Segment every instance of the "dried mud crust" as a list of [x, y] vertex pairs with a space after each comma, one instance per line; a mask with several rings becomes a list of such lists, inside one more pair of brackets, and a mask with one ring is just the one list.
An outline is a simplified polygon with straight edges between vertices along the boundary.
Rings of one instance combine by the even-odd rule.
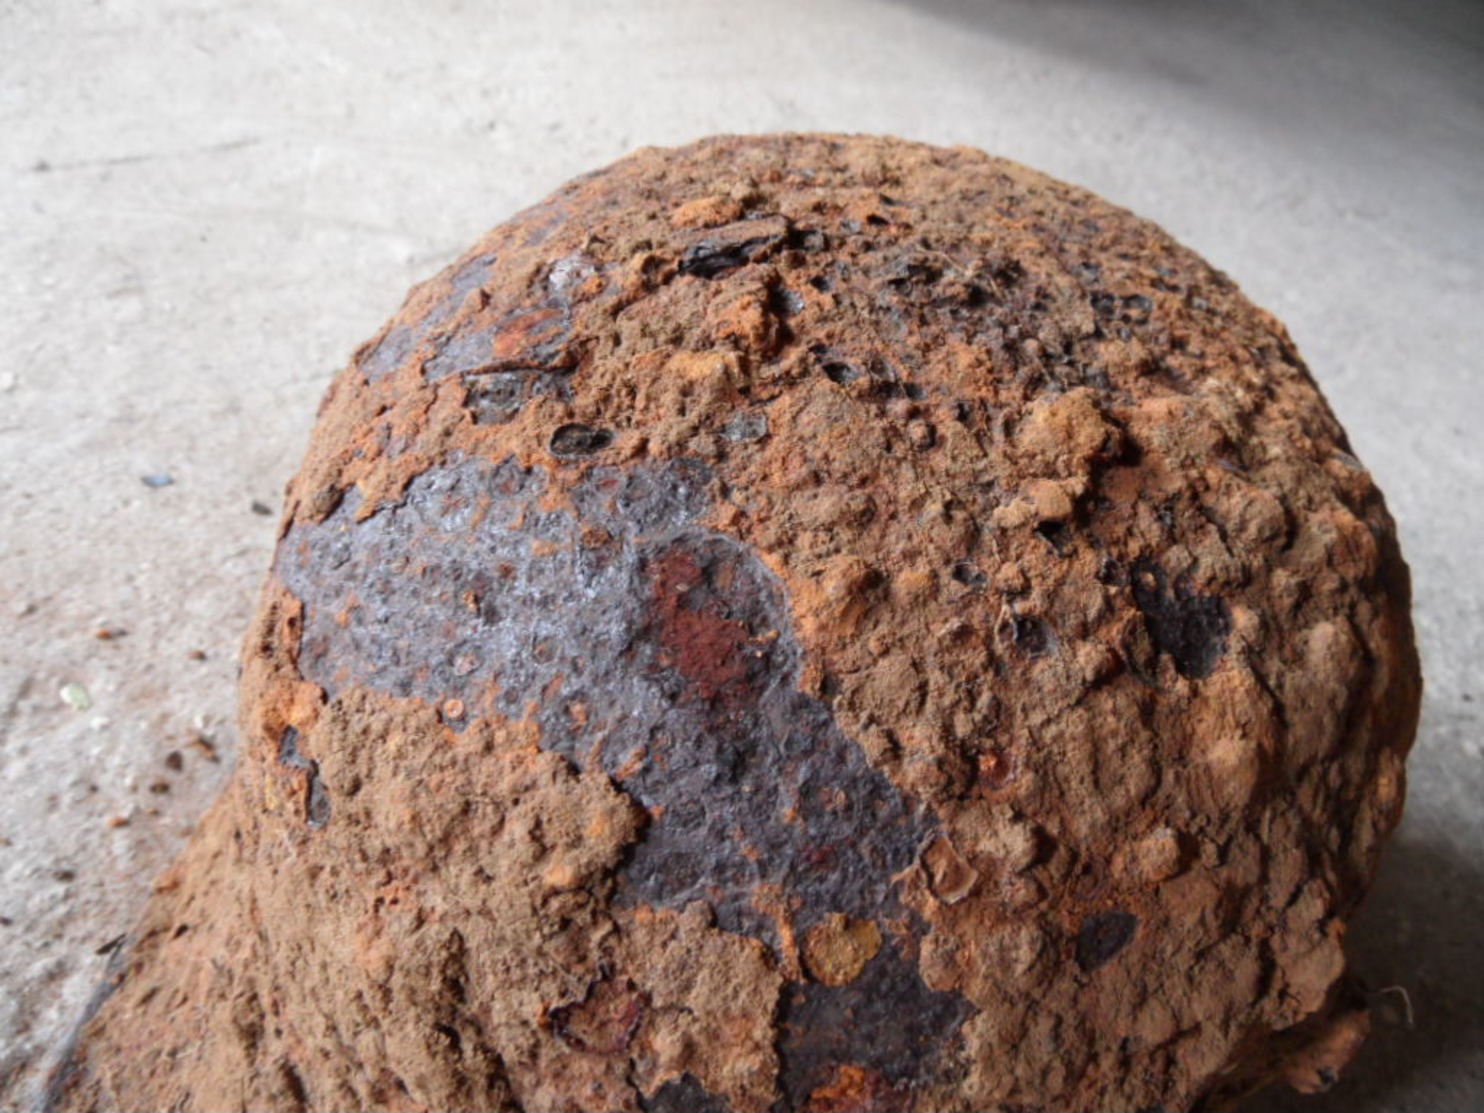
[[243, 660], [243, 766], [157, 894], [98, 1012], [83, 1028], [48, 1097], [54, 1108], [911, 1110], [1217, 1108], [1276, 1078], [1308, 1091], [1332, 1084], [1367, 1025], [1346, 979], [1342, 934], [1400, 811], [1420, 692], [1405, 570], [1386, 509], [1281, 326], [1163, 232], [1087, 193], [981, 153], [864, 137], [718, 138], [675, 151], [642, 151], [521, 213], [424, 286], [334, 382], [289, 499], [277, 558]]

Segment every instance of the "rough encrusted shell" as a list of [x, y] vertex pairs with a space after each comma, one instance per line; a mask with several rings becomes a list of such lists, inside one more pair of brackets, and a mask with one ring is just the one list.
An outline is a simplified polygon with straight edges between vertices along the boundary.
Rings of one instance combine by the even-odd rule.
[[639, 1109], [1179, 1109], [1216, 1104], [1279, 1075], [1304, 1090], [1327, 1085], [1364, 1035], [1364, 1013], [1346, 993], [1342, 932], [1399, 814], [1420, 689], [1405, 570], [1383, 502], [1279, 324], [1162, 231], [1082, 191], [982, 153], [870, 138], [783, 136], [713, 139], [676, 151], [643, 151], [523, 212], [425, 285], [333, 385], [289, 501], [276, 563], [245, 651], [243, 761], [231, 786], [166, 879], [52, 1089], [58, 1107]]

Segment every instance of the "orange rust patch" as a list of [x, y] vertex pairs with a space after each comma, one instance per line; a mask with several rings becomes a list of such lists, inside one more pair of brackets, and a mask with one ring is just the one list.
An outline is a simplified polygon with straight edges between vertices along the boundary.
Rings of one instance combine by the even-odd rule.
[[911, 1108], [911, 1092], [904, 1087], [893, 1086], [881, 1071], [846, 1063], [836, 1068], [830, 1082], [816, 1089], [810, 1094], [807, 1110], [811, 1113], [897, 1113]]
[[842, 986], [854, 981], [868, 962], [879, 952], [882, 942], [881, 932], [874, 922], [834, 913], [808, 932], [805, 942], [805, 959], [810, 973], [819, 981], [829, 986]]

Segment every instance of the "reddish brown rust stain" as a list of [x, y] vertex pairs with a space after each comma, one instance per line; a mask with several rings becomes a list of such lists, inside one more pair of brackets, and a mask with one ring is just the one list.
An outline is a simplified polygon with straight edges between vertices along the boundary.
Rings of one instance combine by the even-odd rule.
[[701, 568], [693, 549], [671, 548], [651, 565], [652, 596], [658, 617], [658, 640], [669, 663], [691, 683], [702, 700], [720, 699], [734, 706], [748, 696], [747, 654], [754, 652], [752, 635], [745, 623], [727, 616], [724, 605], [706, 571]]

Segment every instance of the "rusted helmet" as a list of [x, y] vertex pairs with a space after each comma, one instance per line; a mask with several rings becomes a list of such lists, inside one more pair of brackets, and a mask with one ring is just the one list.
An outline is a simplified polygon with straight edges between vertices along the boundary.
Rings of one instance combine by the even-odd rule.
[[243, 658], [244, 749], [236, 776], [158, 892], [52, 1086], [55, 1107], [673, 1110], [1209, 1108], [1280, 1076], [1304, 1090], [1328, 1084], [1365, 1034], [1365, 1011], [1346, 979], [1342, 934], [1398, 815], [1420, 693], [1406, 573], [1385, 506], [1281, 326], [1167, 234], [1085, 192], [981, 153], [874, 138], [776, 135], [640, 152], [522, 212], [425, 285], [334, 382], [288, 502], [276, 557]]

